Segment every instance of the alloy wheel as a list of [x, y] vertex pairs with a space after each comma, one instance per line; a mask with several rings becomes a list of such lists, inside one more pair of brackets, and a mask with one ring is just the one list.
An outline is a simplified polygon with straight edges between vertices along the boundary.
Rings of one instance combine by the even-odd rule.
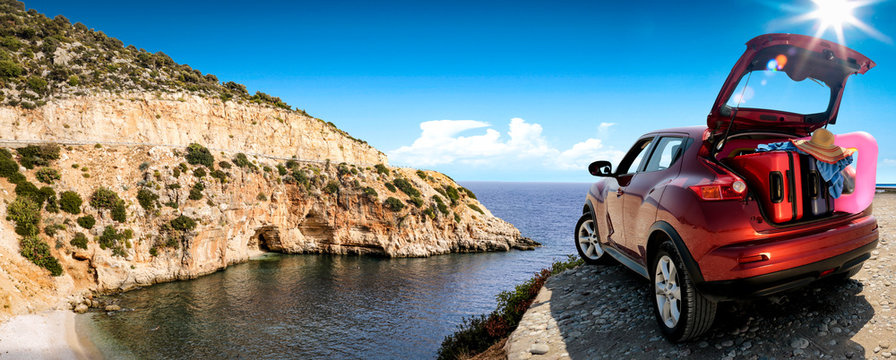
[[664, 324], [669, 328], [674, 328], [677, 324], [681, 315], [681, 289], [679, 285], [678, 271], [670, 256], [664, 255], [657, 261], [654, 279], [657, 308]]

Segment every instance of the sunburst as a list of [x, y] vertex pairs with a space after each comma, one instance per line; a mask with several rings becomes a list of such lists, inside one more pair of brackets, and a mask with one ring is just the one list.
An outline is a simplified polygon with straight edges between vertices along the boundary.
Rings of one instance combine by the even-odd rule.
[[791, 19], [792, 22], [797, 22], [816, 21], [817, 30], [814, 37], [820, 37], [825, 34], [828, 30], [832, 30], [835, 34], [839, 43], [845, 45], [846, 43], [844, 32], [844, 27], [854, 27], [877, 39], [887, 43], [893, 43], [890, 38], [872, 27], [856, 17], [855, 10], [872, 4], [878, 1], [866, 0], [811, 0], [815, 7], [812, 11]]

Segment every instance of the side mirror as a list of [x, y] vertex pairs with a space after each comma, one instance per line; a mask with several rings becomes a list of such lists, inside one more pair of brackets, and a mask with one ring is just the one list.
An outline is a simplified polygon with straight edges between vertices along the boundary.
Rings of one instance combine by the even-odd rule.
[[613, 176], [611, 163], [608, 161], [595, 161], [589, 165], [588, 169], [591, 174], [595, 176], [608, 177]]

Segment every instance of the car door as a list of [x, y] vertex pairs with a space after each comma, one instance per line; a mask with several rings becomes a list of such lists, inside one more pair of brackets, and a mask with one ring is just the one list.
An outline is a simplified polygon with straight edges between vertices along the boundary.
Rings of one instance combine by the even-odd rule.
[[[641, 166], [654, 139], [653, 135], [640, 138], [632, 147], [620, 163], [614, 178], [608, 178], [605, 197], [606, 213], [605, 225], [607, 230], [606, 243], [616, 248], [620, 249], [624, 248], [625, 240], [624, 224], [625, 220], [623, 199], [624, 189]], [[597, 219], [598, 223], [605, 219]]]
[[620, 187], [624, 218], [623, 222], [624, 242], [621, 250], [627, 255], [635, 259], [642, 259], [646, 252], [647, 232], [655, 221], [659, 203], [665, 183], [672, 181], [680, 171], [681, 163], [680, 158], [688, 144], [688, 139], [685, 135], [669, 134], [657, 136], [649, 150], [649, 155], [637, 172], [633, 174], [627, 185]]

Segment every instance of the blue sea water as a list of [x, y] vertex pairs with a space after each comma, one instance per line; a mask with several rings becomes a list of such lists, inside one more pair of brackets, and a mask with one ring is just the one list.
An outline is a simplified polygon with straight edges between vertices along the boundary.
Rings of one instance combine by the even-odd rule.
[[354, 256], [278, 255], [233, 266], [226, 270], [193, 280], [161, 284], [119, 295], [120, 304], [128, 311], [80, 315], [77, 319], [79, 325], [107, 358], [177, 359], [184, 358], [322, 358], [353, 359], [433, 358], [445, 336], [451, 334], [465, 317], [491, 312], [496, 304], [495, 296], [530, 278], [537, 271], [575, 252], [572, 237], [574, 224], [580, 215], [588, 184], [465, 182], [463, 186], [471, 189], [493, 214], [515, 225], [521, 233], [545, 245], [535, 250], [476, 254], [457, 254], [411, 259], [386, 259]]

